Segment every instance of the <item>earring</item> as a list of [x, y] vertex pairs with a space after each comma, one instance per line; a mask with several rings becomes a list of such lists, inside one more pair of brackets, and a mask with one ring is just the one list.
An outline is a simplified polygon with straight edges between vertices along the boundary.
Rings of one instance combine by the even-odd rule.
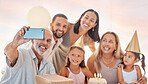
[[116, 52], [116, 50], [114, 50], [113, 53], [114, 55]]
[[94, 27], [93, 26], [92, 31], [94, 31]]

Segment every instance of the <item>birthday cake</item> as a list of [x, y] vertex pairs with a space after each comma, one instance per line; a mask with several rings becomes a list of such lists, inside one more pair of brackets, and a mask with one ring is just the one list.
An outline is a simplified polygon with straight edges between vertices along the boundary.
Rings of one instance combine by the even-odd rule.
[[90, 78], [89, 80], [89, 84], [107, 84], [107, 81], [103, 78]]
[[89, 84], [107, 84], [107, 82], [103, 77], [102, 79], [102, 75], [98, 73], [97, 72], [97, 76], [96, 78], [96, 73], [94, 73], [94, 78], [90, 78], [89, 80]]

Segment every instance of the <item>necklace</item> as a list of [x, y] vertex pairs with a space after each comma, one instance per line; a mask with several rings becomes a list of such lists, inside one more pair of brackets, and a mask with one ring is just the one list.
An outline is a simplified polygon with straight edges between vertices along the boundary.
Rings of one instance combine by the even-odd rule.
[[111, 64], [113, 62], [114, 58], [113, 56], [111, 60], [112, 61], [105, 61], [103, 57], [102, 56], [102, 61], [106, 64]]

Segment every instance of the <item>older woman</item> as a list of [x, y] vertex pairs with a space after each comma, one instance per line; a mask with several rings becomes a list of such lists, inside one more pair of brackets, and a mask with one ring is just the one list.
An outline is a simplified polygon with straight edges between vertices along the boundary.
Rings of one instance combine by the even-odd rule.
[[93, 74], [96, 73], [101, 73], [104, 78], [106, 79], [108, 84], [118, 84], [117, 71], [117, 67], [120, 62], [122, 61], [119, 59], [123, 57], [123, 52], [122, 52], [118, 36], [113, 32], [105, 32], [107, 33], [103, 34], [102, 39], [101, 37], [100, 45], [97, 51], [88, 59], [87, 64], [87, 65], [89, 69]]

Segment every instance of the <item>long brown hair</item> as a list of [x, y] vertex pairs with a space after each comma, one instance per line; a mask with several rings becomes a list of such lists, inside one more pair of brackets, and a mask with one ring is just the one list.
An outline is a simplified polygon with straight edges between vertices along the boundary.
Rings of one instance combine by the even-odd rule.
[[89, 9], [87, 10], [81, 15], [79, 19], [74, 26], [74, 33], [78, 34], [79, 32], [79, 28], [81, 20], [82, 17], [88, 12], [94, 12], [97, 17], [95, 24], [96, 23], [97, 23], [95, 27], [94, 26], [94, 31], [92, 27], [89, 31], [88, 29], [88, 34], [91, 38], [92, 39], [96, 42], [96, 41], [99, 42], [100, 40], [99, 31], [98, 33], [99, 29], [99, 14], [97, 13], [98, 12], [92, 9]]
[[113, 32], [106, 32], [106, 33], [105, 32], [101, 38], [100, 43], [100, 44], [98, 48], [94, 53], [93, 55], [94, 57], [94, 61], [96, 61], [98, 65], [98, 68], [100, 71], [101, 67], [99, 60], [102, 56], [102, 52], [103, 53], [101, 49], [101, 45], [100, 47], [103, 37], [107, 34], [111, 34], [114, 35], [116, 43], [116, 50], [113, 51], [113, 53], [115, 57], [115, 58], [120, 59], [122, 58], [124, 54], [121, 48], [120, 41], [119, 42], [119, 37], [117, 36], [118, 35]]
[[[85, 51], [80, 47], [76, 46], [72, 46], [72, 48], [71, 46], [69, 52], [75, 48], [76, 48], [84, 52], [85, 54]], [[68, 55], [66, 58], [66, 65], [64, 66], [69, 67], [70, 65], [70, 61]], [[85, 64], [84, 60], [78, 65], [81, 67], [86, 67]]]

